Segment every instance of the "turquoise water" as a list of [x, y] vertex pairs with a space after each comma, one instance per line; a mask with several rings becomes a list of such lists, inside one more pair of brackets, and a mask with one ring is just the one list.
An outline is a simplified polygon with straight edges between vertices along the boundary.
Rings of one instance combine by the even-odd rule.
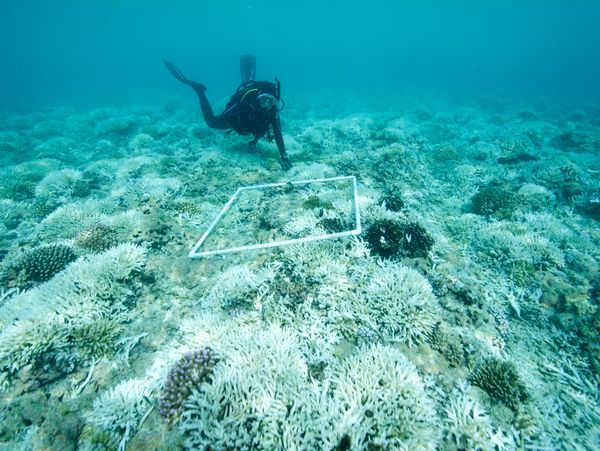
[[42, 103], [128, 104], [143, 101], [159, 102], [166, 96], [181, 93], [160, 65], [161, 58], [172, 59], [214, 91], [227, 95], [238, 82], [238, 57], [242, 52], [258, 55], [258, 75], [264, 78], [280, 77], [288, 93], [308, 89], [316, 96], [332, 91], [350, 93], [352, 98], [369, 98], [377, 89], [389, 93], [415, 90], [465, 90], [480, 93], [499, 92], [505, 95], [598, 98], [600, 32], [597, 26], [600, 14], [597, 2], [582, 0], [575, 1], [483, 2], [458, 1], [391, 2], [378, 0], [372, 2], [334, 1], [324, 5], [320, 2], [231, 1], [224, 4], [176, 0], [168, 3], [156, 1], [94, 2], [25, 0], [2, 2], [0, 20], [0, 47], [3, 57], [0, 85], [0, 100]]
[[[229, 2], [225, 5], [190, 2], [21, 2], [0, 3], [0, 354], [0, 450], [208, 449], [307, 450], [440, 449], [598, 449], [600, 445], [600, 300], [600, 206], [599, 7], [593, 2], [382, 2]], [[285, 144], [293, 168], [283, 171], [276, 145], [263, 139], [251, 150], [247, 137], [206, 127], [194, 93], [165, 71], [161, 58], [175, 62], [189, 78], [204, 83], [216, 113], [220, 113], [239, 82], [239, 55], [257, 55], [257, 79], [281, 79], [285, 108], [280, 112]], [[221, 250], [315, 237], [321, 240], [193, 259], [187, 254], [227, 204], [227, 209], [201, 249]], [[350, 179], [321, 180], [356, 175], [356, 195]]]

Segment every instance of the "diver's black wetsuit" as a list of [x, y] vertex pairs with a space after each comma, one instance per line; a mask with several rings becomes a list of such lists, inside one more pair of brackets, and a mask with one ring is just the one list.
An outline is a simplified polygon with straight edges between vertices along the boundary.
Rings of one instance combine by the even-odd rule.
[[174, 64], [164, 61], [167, 68], [176, 79], [192, 88], [198, 96], [203, 116], [207, 125], [212, 128], [224, 130], [231, 129], [242, 135], [253, 135], [254, 139], [249, 143], [251, 147], [255, 146], [259, 138], [267, 135], [267, 140], [272, 141], [270, 130], [272, 130], [281, 158], [283, 170], [292, 167], [286, 152], [282, 134], [278, 108], [275, 104], [270, 108], [262, 107], [259, 96], [264, 95], [272, 96], [276, 101], [280, 100], [278, 82], [254, 81], [255, 67], [255, 57], [248, 55], [242, 55], [240, 67], [242, 78], [242, 84], [231, 98], [222, 114], [215, 116], [205, 93], [207, 88], [202, 84], [194, 81], [188, 80]]

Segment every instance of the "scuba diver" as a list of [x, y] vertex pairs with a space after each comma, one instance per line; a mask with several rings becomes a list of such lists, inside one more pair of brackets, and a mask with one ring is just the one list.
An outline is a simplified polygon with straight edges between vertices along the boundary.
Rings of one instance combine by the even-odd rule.
[[280, 97], [280, 81], [275, 77], [275, 83], [264, 81], [255, 81], [256, 58], [251, 55], [242, 55], [240, 59], [240, 68], [242, 83], [231, 97], [224, 110], [220, 115], [215, 116], [205, 93], [207, 88], [201, 83], [187, 79], [178, 67], [170, 62], [163, 60], [166, 67], [177, 80], [191, 87], [197, 94], [204, 119], [208, 127], [223, 130], [234, 130], [241, 135], [253, 134], [253, 138], [249, 143], [250, 148], [255, 148], [259, 139], [265, 135], [268, 142], [275, 140], [281, 159], [282, 169], [287, 170], [292, 167], [286, 152], [282, 134], [279, 113], [283, 108], [283, 102]]

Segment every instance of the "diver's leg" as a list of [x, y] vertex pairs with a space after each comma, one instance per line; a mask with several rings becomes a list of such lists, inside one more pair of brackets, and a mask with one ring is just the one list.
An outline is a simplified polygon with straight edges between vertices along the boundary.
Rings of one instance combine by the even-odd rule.
[[163, 59], [163, 62], [171, 74], [179, 81], [191, 87], [196, 93], [198, 97], [205, 122], [211, 128], [222, 129], [226, 129], [230, 128], [222, 116], [215, 116], [205, 93], [207, 88], [201, 83], [190, 80], [188, 80], [177, 66]]
[[198, 97], [202, 113], [205, 121], [208, 127], [218, 129], [227, 129], [231, 128], [224, 119], [222, 115], [216, 116], [214, 114], [211, 106], [205, 94], [206, 88], [202, 86], [203, 87], [196, 87], [192, 86]]
[[244, 83], [250, 80], [255, 80], [256, 60], [255, 56], [251, 55], [241, 55], [240, 60], [240, 71], [242, 83]]

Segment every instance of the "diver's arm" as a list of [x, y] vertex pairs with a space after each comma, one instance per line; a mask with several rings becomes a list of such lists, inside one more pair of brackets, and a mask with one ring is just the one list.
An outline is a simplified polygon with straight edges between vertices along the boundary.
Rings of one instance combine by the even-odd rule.
[[292, 166], [287, 155], [283, 138], [279, 116], [277, 115], [272, 122], [272, 126], [273, 132], [282, 163], [282, 168], [285, 170], [289, 170]]

